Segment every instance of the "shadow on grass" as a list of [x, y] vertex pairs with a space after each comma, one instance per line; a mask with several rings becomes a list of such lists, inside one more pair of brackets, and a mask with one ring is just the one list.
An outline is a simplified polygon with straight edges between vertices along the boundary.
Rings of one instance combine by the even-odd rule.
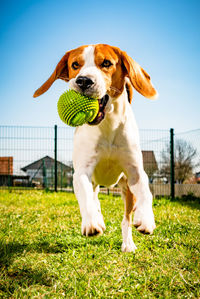
[[176, 197], [178, 198], [170, 199], [170, 201], [175, 202], [177, 202], [184, 206], [188, 206], [192, 208], [192, 209], [196, 209], [200, 210], [200, 198], [193, 195], [194, 194], [188, 194], [190, 195], [185, 195], [180, 198]]
[[[28, 286], [37, 284], [42, 285], [48, 286], [48, 287], [52, 286], [54, 282], [57, 277], [55, 273], [53, 275], [49, 273], [47, 268], [45, 267], [39, 269], [35, 269], [29, 264], [28, 259], [24, 261], [23, 258], [25, 256], [29, 253], [43, 253], [47, 254], [66, 253], [73, 250], [79, 248], [82, 252], [89, 245], [99, 248], [101, 246], [110, 246], [110, 238], [95, 237], [90, 239], [85, 239], [87, 238], [81, 236], [73, 238], [70, 236], [66, 236], [66, 240], [65, 238], [55, 240], [55, 236], [47, 235], [46, 237], [42, 237], [42, 239], [32, 243], [28, 243], [12, 242], [7, 243], [0, 241], [0, 273], [4, 279], [0, 279], [0, 291], [7, 295], [11, 295], [19, 286]], [[121, 246], [120, 240], [115, 240], [113, 248], [119, 250]], [[21, 258], [22, 262], [15, 264], [15, 261], [20, 260]], [[92, 252], [90, 250], [90, 255]]]
[[[92, 259], [98, 249], [101, 254], [101, 246], [110, 248], [110, 243], [113, 242], [113, 248], [119, 251], [121, 247], [121, 243], [119, 239], [115, 238], [113, 241], [110, 237], [95, 237], [90, 239], [80, 236], [75, 237], [70, 235], [62, 236], [55, 238], [55, 235], [49, 234], [45, 236], [42, 236], [34, 242], [21, 243], [17, 241], [5, 243], [2, 239], [0, 242], [0, 298], [2, 294], [7, 298], [14, 296], [16, 291], [20, 288], [25, 290], [30, 287], [36, 285], [53, 288], [52, 287], [59, 278], [59, 272], [56, 268], [56, 264], [54, 271], [51, 271], [52, 267], [50, 266], [51, 262], [51, 257], [47, 265], [42, 263], [43, 259], [45, 259], [51, 254], [53, 255], [58, 254], [58, 261], [62, 258], [62, 254], [66, 253], [66, 258], [69, 259], [68, 262], [73, 268], [73, 261], [70, 261], [70, 257], [74, 251], [74, 249], [80, 250], [81, 254], [85, 256], [89, 255]], [[34, 259], [38, 259], [41, 260], [41, 264], [34, 263]], [[42, 255], [38, 257], [37, 253]]]
[[4, 294], [6, 297], [10, 297], [20, 285], [25, 287], [32, 285], [44, 285], [49, 287], [53, 285], [53, 280], [57, 277], [54, 277], [48, 273], [47, 269], [43, 268], [44, 269], [34, 269], [29, 265], [26, 264], [26, 262], [22, 262], [18, 265], [13, 265], [13, 261], [26, 252], [31, 250], [31, 244], [21, 244], [17, 242], [6, 243], [0, 242], [0, 274], [1, 277], [0, 282], [0, 295]]
[[[0, 295], [2, 291], [4, 295], [8, 297], [13, 294], [16, 289], [20, 286], [40, 285], [44, 285], [49, 287], [52, 286], [53, 282], [57, 278], [56, 275], [49, 275], [48, 270], [44, 267], [39, 269], [35, 269], [31, 267], [27, 260], [23, 261], [18, 264], [15, 264], [15, 261], [19, 260], [29, 253], [33, 252], [40, 253], [51, 253], [49, 254], [62, 253], [66, 252], [70, 249], [81, 247], [80, 248], [84, 246], [83, 242], [77, 243], [68, 242], [62, 241], [64, 242], [54, 240], [53, 244], [51, 239], [48, 241], [43, 240], [36, 242], [32, 243], [25, 243], [13, 242], [5, 243], [1, 241], [0, 244], [0, 284]], [[98, 243], [98, 241], [95, 242]]]
[[121, 240], [115, 240], [111, 237], [107, 238], [102, 236], [88, 238], [81, 236], [73, 238], [70, 236], [66, 236], [66, 238], [62, 237], [62, 239], [56, 239], [56, 237], [51, 235], [47, 235], [45, 240], [45, 237], [33, 243], [24, 243], [24, 244], [17, 242], [13, 242], [5, 243], [1, 241], [0, 244], [0, 269], [3, 267], [9, 267], [12, 263], [14, 258], [21, 255], [27, 254], [27, 252], [48, 253], [53, 254], [60, 253], [64, 253], [69, 250], [78, 249], [82, 250], [88, 246], [100, 247], [101, 246], [106, 246], [110, 247], [110, 239], [112, 238], [112, 248], [119, 250], [121, 247]]

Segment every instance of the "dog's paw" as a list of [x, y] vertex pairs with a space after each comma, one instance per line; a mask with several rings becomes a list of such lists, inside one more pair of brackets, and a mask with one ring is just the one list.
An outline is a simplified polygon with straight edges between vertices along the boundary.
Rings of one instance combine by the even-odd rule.
[[156, 228], [152, 206], [149, 204], [141, 204], [137, 206], [136, 205], [135, 210], [133, 225], [137, 228], [138, 232], [139, 231], [142, 233], [152, 234], [154, 229]]
[[105, 229], [106, 228], [104, 222], [103, 217], [101, 213], [95, 213], [95, 214], [89, 217], [84, 217], [82, 221], [82, 228], [81, 226], [82, 233], [83, 235], [88, 236], [101, 235]]
[[129, 240], [129, 242], [123, 242], [122, 245], [122, 252], [135, 252], [135, 251], [137, 248], [132, 240]]

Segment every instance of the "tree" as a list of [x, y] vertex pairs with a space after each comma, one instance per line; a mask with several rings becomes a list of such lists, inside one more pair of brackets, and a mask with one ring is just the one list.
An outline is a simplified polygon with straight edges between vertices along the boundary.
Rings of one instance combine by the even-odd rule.
[[[175, 181], [178, 183], [182, 183], [192, 175], [194, 167], [196, 166], [194, 160], [197, 154], [197, 150], [188, 142], [182, 139], [176, 139], [174, 145], [174, 155], [175, 177]], [[162, 163], [161, 174], [166, 177], [167, 177], [168, 181], [170, 180], [170, 147], [168, 144], [166, 150], [163, 150], [162, 155]]]

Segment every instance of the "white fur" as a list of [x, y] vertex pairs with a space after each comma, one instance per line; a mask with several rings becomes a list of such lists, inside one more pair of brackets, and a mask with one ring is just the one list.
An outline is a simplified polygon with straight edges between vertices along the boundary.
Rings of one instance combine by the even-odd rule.
[[132, 227], [129, 226], [128, 220], [127, 220], [125, 216], [122, 222], [122, 238], [123, 236], [122, 251], [125, 252], [135, 252], [135, 251], [137, 248], [134, 243], [132, 237]]
[[[73, 180], [75, 193], [79, 203], [82, 220], [82, 233], [87, 236], [96, 232], [102, 234], [105, 228], [105, 226], [98, 199], [98, 185], [107, 185], [105, 186], [115, 185], [124, 174], [127, 178], [128, 184], [131, 191], [135, 196], [137, 200], [135, 207], [134, 225], [138, 225], [138, 230], [140, 230], [151, 233], [155, 227], [154, 217], [152, 209], [152, 196], [149, 188], [147, 175], [144, 171], [141, 151], [139, 143], [139, 137], [138, 130], [132, 110], [127, 98], [127, 93], [124, 87], [123, 93], [116, 99], [110, 99], [107, 107], [109, 107], [104, 120], [98, 126], [90, 126], [86, 124], [76, 129], [74, 139], [73, 162], [75, 171]], [[90, 46], [85, 49], [84, 54], [85, 63], [84, 67], [80, 70], [79, 75], [86, 75], [93, 79], [95, 83], [93, 92], [102, 96], [106, 93], [104, 80], [100, 70], [94, 65], [94, 47]], [[132, 230], [125, 217], [122, 223], [122, 236], [123, 238], [122, 251], [135, 251], [136, 247], [133, 242], [132, 237]], [[78, 90], [73, 78], [70, 83], [71, 88]]]

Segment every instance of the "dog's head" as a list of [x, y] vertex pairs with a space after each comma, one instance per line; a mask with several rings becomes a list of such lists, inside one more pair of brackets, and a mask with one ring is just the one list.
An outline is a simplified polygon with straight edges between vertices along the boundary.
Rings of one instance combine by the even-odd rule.
[[[116, 47], [102, 44], [95, 45], [83, 46], [67, 52], [62, 58], [57, 65], [56, 68], [48, 80], [34, 93], [34, 97], [40, 96], [42, 94], [47, 91], [56, 79], [61, 79], [69, 83], [70, 88], [75, 90], [85, 95], [100, 99], [99, 100], [100, 110], [98, 115], [94, 122], [95, 125], [104, 118], [105, 112], [105, 107], [109, 98], [115, 99], [119, 97], [123, 91], [125, 86], [127, 90], [129, 102], [131, 102], [132, 96], [132, 89], [131, 85], [140, 93], [147, 98], [154, 99], [157, 97], [157, 93], [152, 84], [149, 75], [141, 68], [137, 62], [136, 62], [123, 51]], [[128, 76], [129, 81], [125, 80]]]

